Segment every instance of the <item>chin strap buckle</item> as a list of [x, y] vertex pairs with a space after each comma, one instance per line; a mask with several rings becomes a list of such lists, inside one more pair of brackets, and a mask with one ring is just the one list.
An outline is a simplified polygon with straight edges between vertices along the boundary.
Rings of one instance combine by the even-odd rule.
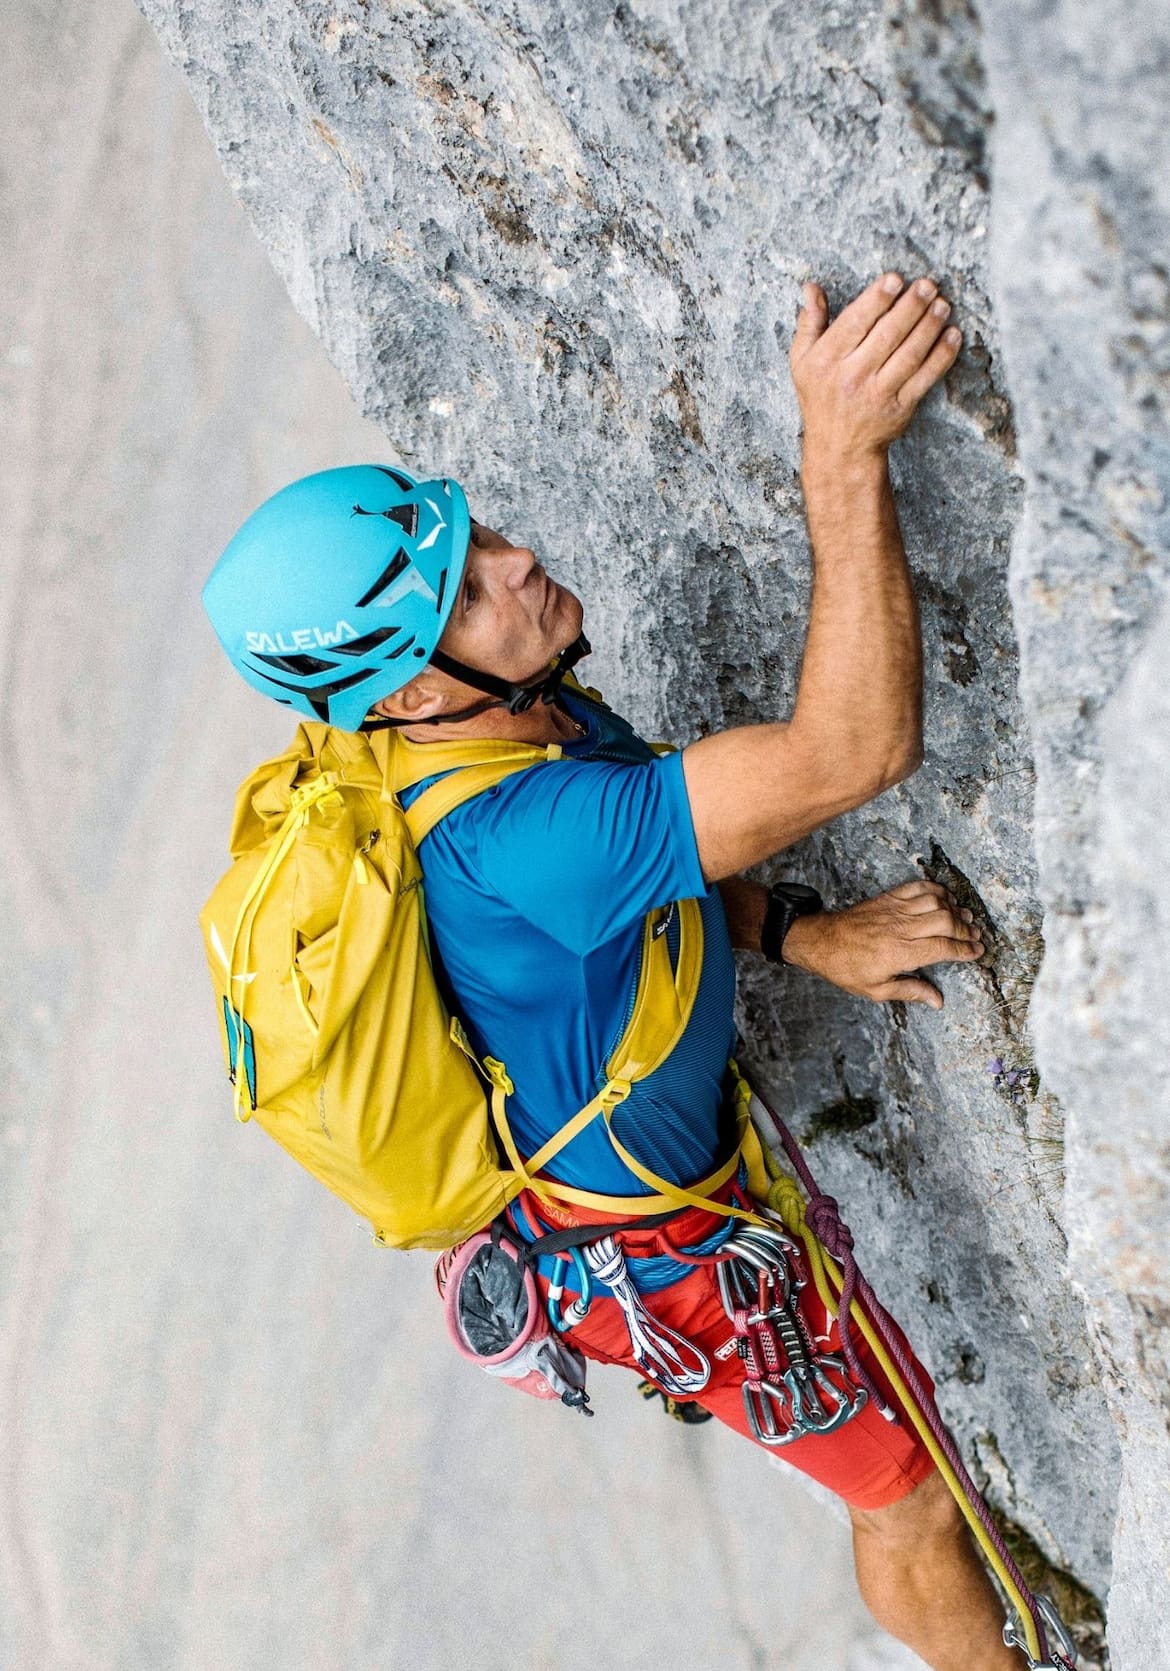
[[536, 684], [516, 688], [507, 705], [510, 713], [517, 714], [526, 712], [539, 701], [549, 706], [556, 701], [565, 675], [592, 651], [589, 642], [582, 632], [574, 642], [554, 658], [545, 677]]

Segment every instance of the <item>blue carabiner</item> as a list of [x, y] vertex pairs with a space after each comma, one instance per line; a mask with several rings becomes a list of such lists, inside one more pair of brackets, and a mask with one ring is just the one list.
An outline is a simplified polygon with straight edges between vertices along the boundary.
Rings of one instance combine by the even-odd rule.
[[566, 1312], [562, 1314], [560, 1304], [564, 1291], [564, 1281], [571, 1259], [563, 1254], [556, 1255], [546, 1303], [550, 1322], [557, 1333], [564, 1334], [582, 1320], [590, 1308], [592, 1296], [592, 1283], [590, 1271], [579, 1248], [573, 1247], [570, 1251], [572, 1262], [576, 1267], [580, 1293], [571, 1303]]

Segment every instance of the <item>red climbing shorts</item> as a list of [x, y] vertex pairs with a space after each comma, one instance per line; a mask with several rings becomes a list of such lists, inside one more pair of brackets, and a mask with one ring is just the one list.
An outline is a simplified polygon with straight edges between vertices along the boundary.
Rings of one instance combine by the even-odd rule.
[[[892, 1388], [858, 1330], [852, 1331], [862, 1363], [898, 1414], [896, 1422], [885, 1419], [870, 1400], [843, 1425], [831, 1433], [808, 1435], [781, 1447], [765, 1447], [857, 1508], [870, 1510], [885, 1507], [905, 1496], [932, 1473], [935, 1465], [907, 1416], [903, 1415]], [[678, 1331], [705, 1353], [711, 1364], [711, 1379], [695, 1401], [719, 1420], [755, 1442], [743, 1402], [743, 1364], [735, 1350], [733, 1328], [720, 1300], [714, 1265], [702, 1265], [669, 1287], [642, 1297], [653, 1317]], [[587, 1358], [631, 1368], [643, 1374], [633, 1355], [625, 1319], [617, 1302], [608, 1295], [595, 1294], [589, 1312], [567, 1337]], [[840, 1353], [840, 1337], [835, 1319], [830, 1319], [810, 1279], [799, 1295], [799, 1312], [818, 1350]], [[674, 1217], [665, 1228], [674, 1247], [695, 1245], [711, 1234], [721, 1220], [708, 1212], [693, 1208]], [[583, 1222], [605, 1224], [608, 1215], [575, 1208], [571, 1213], [525, 1194], [519, 1200], [530, 1223], [537, 1217], [552, 1229]], [[622, 1231], [618, 1238], [626, 1254], [643, 1256], [668, 1252], [659, 1229]], [[925, 1386], [932, 1389], [933, 1383], [895, 1327]], [[808, 1276], [802, 1258], [796, 1258], [800, 1276]], [[542, 1297], [547, 1294], [547, 1282], [540, 1281]]]

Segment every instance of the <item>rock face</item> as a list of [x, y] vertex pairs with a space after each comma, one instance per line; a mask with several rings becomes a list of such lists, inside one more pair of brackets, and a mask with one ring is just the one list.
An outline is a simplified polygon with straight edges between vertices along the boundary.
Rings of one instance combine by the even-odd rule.
[[975, 911], [993, 948], [984, 968], [943, 974], [944, 1016], [883, 1011], [755, 966], [742, 970], [745, 1060], [807, 1138], [811, 1162], [846, 1206], [873, 1277], [924, 1351], [950, 1418], [995, 1503], [1048, 1563], [1105, 1597], [1120, 1480], [1114, 1663], [1137, 1665], [1143, 1592], [1166, 1562], [1152, 1507], [1166, 1483], [1166, 1072], [1157, 1019], [1170, 976], [1155, 930], [1170, 909], [1155, 859], [1163, 846], [1167, 701], [1152, 620], [1166, 565], [1167, 395], [1166, 145], [1157, 80], [1170, 36], [1164, 9], [1147, 8], [1140, 50], [1107, 7], [1091, 23], [1070, 0], [860, 4], [531, 4], [207, 3], [142, 5], [187, 78], [230, 178], [294, 300], [400, 458], [459, 475], [485, 519], [523, 535], [588, 601], [596, 683], [644, 729], [682, 742], [706, 730], [784, 713], [795, 689], [809, 565], [798, 485], [798, 416], [785, 361], [801, 280], [817, 277], [838, 306], [884, 267], [939, 275], [966, 335], [962, 361], [895, 451], [894, 472], [927, 641], [928, 762], [912, 781], [778, 861], [840, 904], [919, 872], [945, 882]]
[[1109, 1623], [1115, 1665], [1136, 1667], [1150, 1654], [1165, 1605], [1170, 1270], [1165, 1251], [1170, 1163], [1170, 1087], [1166, 1041], [1168, 880], [1167, 764], [1170, 737], [1166, 682], [1169, 624], [1163, 607], [1170, 533], [1170, 151], [1165, 122], [1170, 9], [1162, 2], [1143, 9], [1141, 32], [1119, 30], [1106, 8], [1003, 4], [985, 4], [989, 89], [997, 117], [993, 155], [993, 283], [1027, 493], [1013, 551], [1012, 590], [1022, 649], [1022, 693], [1032, 732], [1038, 778], [1035, 841], [1046, 911], [1046, 954], [1033, 1013], [1039, 1060], [1066, 1113], [1067, 1221], [1072, 1275], [1086, 1295], [1099, 1372], [1124, 1458]]

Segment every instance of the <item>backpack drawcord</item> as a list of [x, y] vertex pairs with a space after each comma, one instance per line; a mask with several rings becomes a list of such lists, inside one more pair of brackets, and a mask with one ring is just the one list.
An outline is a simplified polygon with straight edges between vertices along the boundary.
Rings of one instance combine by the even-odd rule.
[[[237, 1121], [246, 1124], [255, 1108], [255, 1089], [246, 1071], [242, 1071], [249, 1040], [244, 1013], [246, 991], [257, 975], [248, 968], [253, 925], [259, 909], [281, 864], [293, 848], [298, 831], [308, 823], [312, 808], [334, 797], [340, 802], [340, 790], [346, 786], [332, 773], [324, 772], [310, 783], [292, 788], [289, 809], [264, 860], [250, 884], [239, 909], [227, 957], [227, 1000], [225, 1011], [235, 1040], [231, 1055], [235, 1063], [233, 1109]], [[297, 981], [293, 980], [294, 991], [307, 1023], [316, 1031]], [[245, 1086], [249, 1091], [250, 1109], [245, 1103]], [[239, 998], [234, 995], [238, 984]]]

